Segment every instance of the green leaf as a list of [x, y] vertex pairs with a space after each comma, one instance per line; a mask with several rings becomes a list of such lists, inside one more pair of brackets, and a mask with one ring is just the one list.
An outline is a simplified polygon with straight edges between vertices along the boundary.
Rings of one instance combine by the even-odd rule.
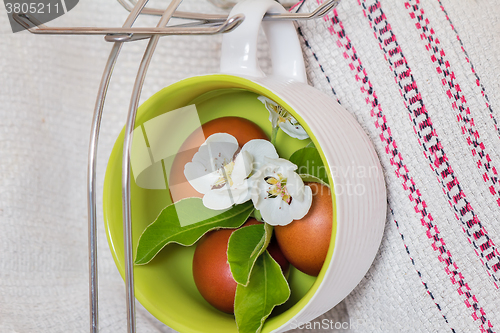
[[255, 209], [250, 216], [253, 217], [257, 220], [261, 222], [264, 222], [261, 214], [259, 210]]
[[300, 178], [301, 176], [302, 181], [307, 182], [312, 182], [319, 183], [328, 187], [329, 187], [329, 184], [324, 182], [324, 181], [319, 178], [316, 177], [308, 174], [299, 174]]
[[305, 174], [313, 176], [319, 179], [324, 183], [329, 184], [327, 172], [320, 155], [316, 148], [306, 146], [294, 152], [289, 159], [292, 163], [296, 164], [298, 168], [297, 171], [298, 174]]
[[187, 198], [170, 205], [163, 209], [154, 222], [149, 225], [140, 236], [137, 247], [135, 264], [145, 264], [152, 260], [161, 249], [170, 243], [176, 243], [187, 246], [192, 245], [207, 232], [214, 229], [223, 228], [238, 228], [246, 221], [254, 209], [251, 201], [238, 205], [232, 207], [227, 210], [212, 210], [205, 207], [200, 198]]
[[271, 238], [273, 227], [266, 223], [261, 224], [246, 226], [233, 232], [229, 239], [227, 252], [228, 260], [233, 277], [236, 282], [243, 285], [248, 285], [251, 271], [258, 257], [264, 252], [268, 245]]
[[309, 143], [304, 147], [309, 148], [310, 147], [315, 148], [315, 146], [314, 142], [311, 142]]
[[266, 250], [257, 260], [252, 271], [248, 285], [244, 286], [240, 284], [237, 285], [235, 300], [235, 318], [239, 333], [259, 333], [265, 321], [272, 311], [275, 306], [283, 304], [290, 297], [290, 289], [278, 263], [277, 263]]

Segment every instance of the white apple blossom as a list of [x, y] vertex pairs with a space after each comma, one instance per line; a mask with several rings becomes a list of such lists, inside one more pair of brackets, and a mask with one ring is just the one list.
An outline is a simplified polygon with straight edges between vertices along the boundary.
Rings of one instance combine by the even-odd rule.
[[271, 121], [273, 128], [279, 127], [287, 134], [292, 137], [302, 140], [309, 138], [309, 136], [302, 126], [298, 122], [291, 114], [282, 107], [275, 102], [268, 98], [263, 96], [259, 96], [258, 98], [265, 106], [269, 112], [269, 121]]
[[216, 133], [207, 138], [193, 157], [192, 161], [185, 165], [184, 172], [187, 180], [195, 190], [203, 194], [203, 203], [207, 208], [217, 210], [227, 209], [235, 204], [240, 204], [249, 200], [251, 196], [250, 190], [254, 180], [249, 178], [256, 170], [262, 166], [264, 158], [278, 158], [275, 147], [268, 141], [259, 139], [248, 141], [240, 150], [237, 141], [232, 135], [225, 133]]
[[299, 175], [295, 171], [298, 167], [289, 161], [281, 158], [275, 159], [265, 158], [267, 163], [258, 170], [252, 177], [256, 179], [252, 193], [252, 200], [255, 208], [259, 210], [265, 222], [272, 225], [286, 225], [295, 220], [303, 218], [308, 212], [312, 203], [312, 191], [309, 186], [305, 186]]

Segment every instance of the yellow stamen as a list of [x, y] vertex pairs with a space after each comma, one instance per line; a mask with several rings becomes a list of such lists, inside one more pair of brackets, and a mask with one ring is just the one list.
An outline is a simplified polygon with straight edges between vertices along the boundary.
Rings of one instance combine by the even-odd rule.
[[229, 187], [233, 186], [233, 181], [231, 177], [232, 173], [234, 169], [235, 162], [233, 161], [231, 162], [226, 164], [218, 170], [219, 176], [219, 177], [215, 183], [213, 184], [212, 189], [220, 188], [224, 186], [227, 182], [228, 181], [229, 183]]
[[289, 194], [286, 187], [286, 180], [283, 176], [282, 174], [277, 174], [277, 178], [273, 177], [267, 177], [264, 179], [269, 185], [273, 185], [269, 188], [268, 192], [268, 198], [275, 198], [281, 195], [281, 199], [287, 203], [287, 204], [291, 204], [292, 198]]

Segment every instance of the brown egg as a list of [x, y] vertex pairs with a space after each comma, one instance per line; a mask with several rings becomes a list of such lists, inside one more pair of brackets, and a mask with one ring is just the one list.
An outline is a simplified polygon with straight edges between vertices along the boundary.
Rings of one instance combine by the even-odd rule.
[[[193, 275], [195, 283], [200, 293], [211, 305], [220, 310], [227, 313], [234, 313], [234, 299], [237, 285], [232, 276], [227, 258], [227, 248], [229, 239], [231, 235], [236, 229], [222, 229], [207, 233], [198, 243], [193, 258]], [[271, 255], [281, 266], [283, 270], [285, 265], [288, 269], [289, 265], [277, 245], [274, 245], [275, 249]], [[262, 223], [251, 217], [242, 227]]]
[[267, 140], [268, 138], [264, 131], [254, 123], [246, 119], [238, 117], [222, 117], [210, 121], [204, 124], [189, 136], [179, 150], [184, 153], [176, 155], [172, 167], [169, 178], [171, 194], [174, 203], [184, 198], [193, 197], [203, 197], [203, 195], [196, 191], [189, 183], [184, 175], [184, 166], [191, 161], [198, 149], [209, 136], [216, 133], [228, 133], [236, 138], [240, 147], [249, 141], [255, 139], [263, 139]]
[[195, 283], [199, 291], [206, 301], [216, 308], [227, 313], [234, 313], [234, 301], [237, 284], [234, 280], [231, 273], [229, 264], [227, 261], [227, 247], [229, 238], [235, 229], [224, 229], [211, 232], [207, 234], [198, 242], [193, 259], [193, 274]]
[[332, 229], [333, 217], [332, 199], [330, 189], [326, 186], [316, 183], [306, 183], [312, 188], [313, 198], [311, 208], [304, 218], [300, 220], [296, 220], [285, 226], [276, 226], [274, 230], [278, 244], [286, 258], [291, 264], [304, 273], [314, 276], [318, 275], [324, 263], [329, 247]]
[[288, 270], [290, 265], [288, 260], [287, 260], [278, 244], [275, 236], [273, 236], [267, 248], [267, 250], [271, 256], [280, 266], [282, 270], [282, 272], [286, 274]]

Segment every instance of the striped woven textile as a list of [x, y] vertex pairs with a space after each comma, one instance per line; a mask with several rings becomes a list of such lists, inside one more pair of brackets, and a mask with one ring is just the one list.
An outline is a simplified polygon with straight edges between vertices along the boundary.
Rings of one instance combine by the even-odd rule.
[[[388, 190], [388, 212], [385, 232], [381, 247], [373, 265], [361, 283], [341, 304], [342, 310], [335, 310], [315, 322], [321, 322], [338, 311], [342, 313], [336, 329], [357, 332], [497, 332], [500, 328], [500, 252], [500, 186], [498, 173], [500, 169], [500, 115], [498, 69], [498, 5], [492, 1], [410, 0], [345, 0], [322, 20], [299, 22], [299, 31], [307, 61], [310, 83], [339, 101], [359, 122], [374, 143], [383, 167]], [[313, 10], [320, 2], [316, 0], [306, 0], [296, 5], [295, 11], [304, 12]]]
[[[298, 22], [310, 83], [338, 101], [357, 119], [373, 142], [383, 166], [388, 190], [388, 212], [384, 238], [374, 263], [357, 288], [335, 308], [310, 323], [303, 323], [293, 332], [500, 332], [499, 248], [500, 244], [500, 82], [499, 78], [500, 10], [497, 0], [344, 0], [323, 19]], [[11, 32], [4, 5], [0, 9], [0, 332], [88, 332], [88, 288], [86, 178], [88, 140], [96, 93], [111, 45], [94, 36], [43, 36]], [[163, 87], [190, 76], [218, 72], [221, 36], [177, 36], [162, 38], [149, 69], [140, 103]], [[102, 221], [102, 185], [109, 154], [126, 118], [132, 86], [146, 44], [145, 40], [124, 45], [110, 84], [103, 119], [98, 158], [98, 219]], [[125, 289], [110, 253], [103, 223], [98, 225], [100, 332], [126, 332]], [[72, 10], [47, 26], [121, 26], [129, 14], [114, 0], [83, 0]], [[137, 303], [137, 331], [141, 333], [174, 332]], [[204, 0], [185, 0], [180, 9], [195, 12], [227, 13]], [[271, 72], [268, 49], [264, 42], [258, 47], [263, 71]], [[307, 13], [318, 6], [317, 0], [306, 0], [296, 5], [293, 10]], [[157, 17], [144, 16], [137, 23], [143, 26], [156, 26]], [[165, 6], [166, 1], [152, 1], [154, 6]]]

